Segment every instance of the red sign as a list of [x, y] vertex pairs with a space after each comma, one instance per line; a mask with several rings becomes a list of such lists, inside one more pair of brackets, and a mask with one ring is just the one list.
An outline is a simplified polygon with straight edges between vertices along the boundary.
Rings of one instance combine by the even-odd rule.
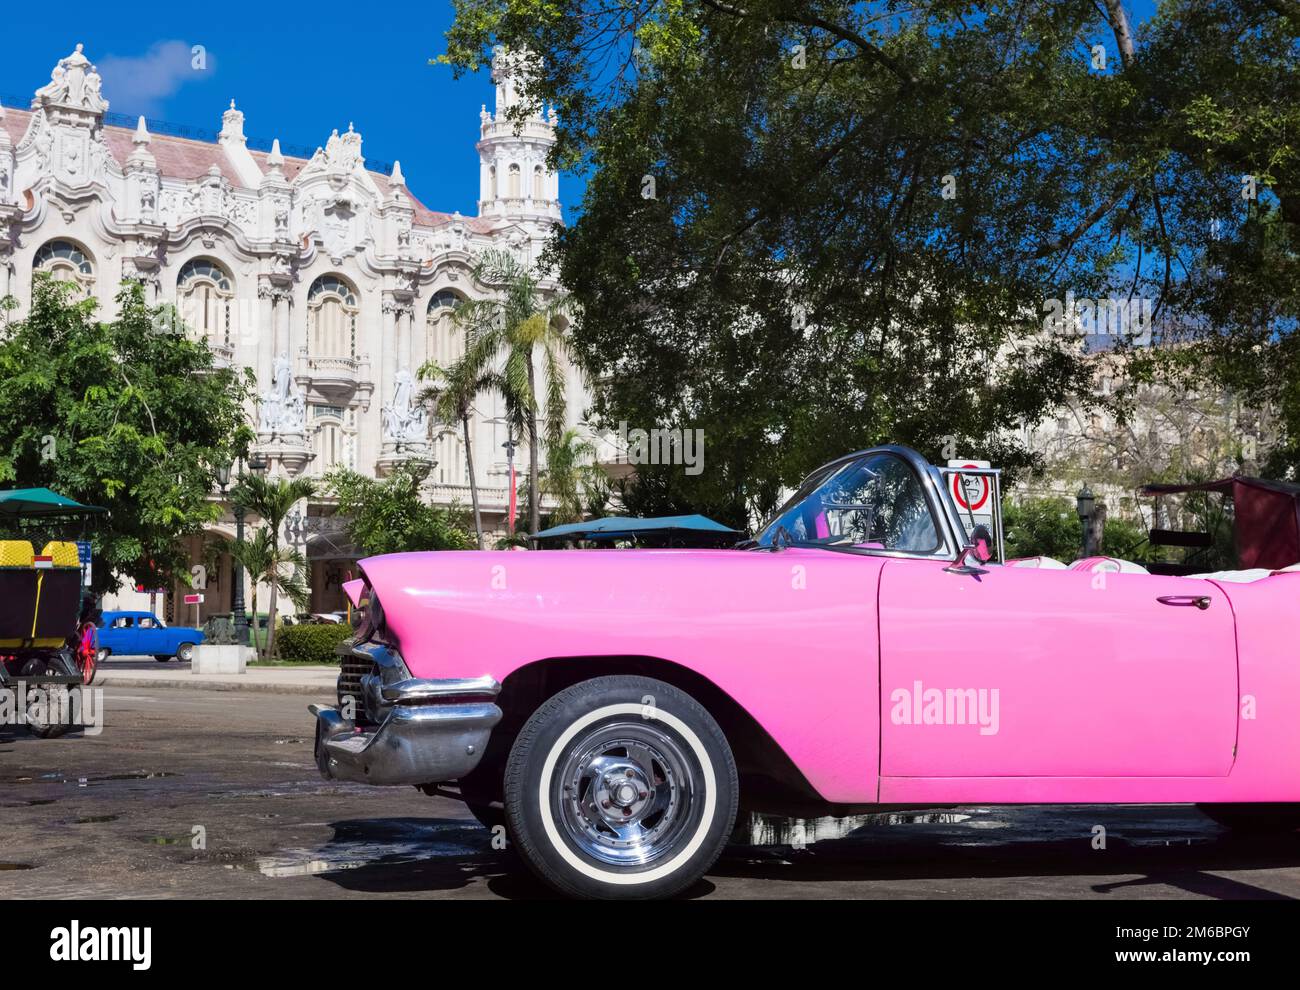
[[36, 568], [53, 568], [53, 561], [52, 556], [46, 555], [36, 555], [33, 559], [33, 566]]
[[[952, 477], [952, 488], [954, 499], [961, 509], [972, 511], [979, 511], [986, 505], [991, 493], [990, 477], [983, 475], [978, 476], [955, 474]], [[959, 466], [958, 469], [963, 468], [979, 469], [979, 465], [967, 463]]]
[[189, 605], [196, 605], [202, 603], [205, 597], [201, 594], [186, 594], [184, 597], [184, 604]]

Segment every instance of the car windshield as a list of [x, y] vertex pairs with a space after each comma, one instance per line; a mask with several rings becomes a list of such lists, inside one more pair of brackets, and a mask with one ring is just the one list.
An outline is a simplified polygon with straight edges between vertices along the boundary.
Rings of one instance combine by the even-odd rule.
[[893, 454], [875, 453], [812, 474], [761, 533], [756, 542], [758, 546], [813, 546], [860, 551], [900, 551], [929, 555], [940, 548], [939, 536], [920, 482], [912, 468]]

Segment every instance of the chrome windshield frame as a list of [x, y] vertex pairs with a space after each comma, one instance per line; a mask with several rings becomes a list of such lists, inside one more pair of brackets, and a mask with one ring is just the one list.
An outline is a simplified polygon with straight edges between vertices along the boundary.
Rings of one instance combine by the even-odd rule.
[[[901, 445], [882, 445], [844, 455], [820, 466], [808, 474], [800, 484], [801, 489], [812, 477], [825, 472], [832, 473], [844, 464], [866, 457], [882, 454], [895, 456], [904, 462], [914, 473], [918, 479], [939, 538], [939, 546], [931, 552], [923, 553], [914, 551], [837, 547], [829, 546], [824, 549], [872, 556], [951, 561], [956, 560], [964, 543], [963, 535], [965, 530], [960, 521], [956, 507], [947, 496], [946, 487], [940, 471], [914, 449]], [[760, 533], [764, 532], [781, 516], [779, 511], [761, 528]], [[813, 545], [795, 543], [795, 547]]]

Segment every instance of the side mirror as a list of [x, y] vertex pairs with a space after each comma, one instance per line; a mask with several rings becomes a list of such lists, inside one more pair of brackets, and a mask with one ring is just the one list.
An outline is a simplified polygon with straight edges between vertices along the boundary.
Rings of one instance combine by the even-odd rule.
[[988, 558], [979, 558], [976, 554], [976, 547], [970, 543], [961, 548], [956, 560], [943, 569], [950, 573], [977, 576], [988, 573], [987, 570], [969, 561], [977, 561], [981, 563], [986, 563]]
[[971, 542], [962, 547], [955, 562], [944, 569], [950, 572], [978, 576], [988, 572], [978, 565], [987, 564], [994, 556], [994, 540], [987, 526], [980, 524], [974, 527], [970, 536]]
[[971, 536], [971, 549], [970, 556], [982, 564], [987, 563], [994, 558], [994, 542], [993, 537], [987, 526], [983, 524], [974, 526]]

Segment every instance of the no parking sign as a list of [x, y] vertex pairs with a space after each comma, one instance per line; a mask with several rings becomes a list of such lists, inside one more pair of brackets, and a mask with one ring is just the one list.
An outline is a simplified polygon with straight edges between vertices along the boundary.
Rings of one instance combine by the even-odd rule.
[[[969, 512], [979, 514], [992, 515], [989, 505], [992, 489], [990, 477], [982, 474], [968, 475], [953, 472], [950, 482], [953, 496], [959, 509], [965, 514]], [[947, 465], [951, 469], [991, 469], [991, 462], [979, 460], [950, 460]]]
[[979, 525], [986, 525], [997, 546], [997, 556], [1000, 561], [1003, 555], [1000, 527], [1000, 495], [999, 472], [993, 469], [989, 461], [974, 459], [954, 459], [948, 461], [943, 473], [962, 522], [969, 534]]

